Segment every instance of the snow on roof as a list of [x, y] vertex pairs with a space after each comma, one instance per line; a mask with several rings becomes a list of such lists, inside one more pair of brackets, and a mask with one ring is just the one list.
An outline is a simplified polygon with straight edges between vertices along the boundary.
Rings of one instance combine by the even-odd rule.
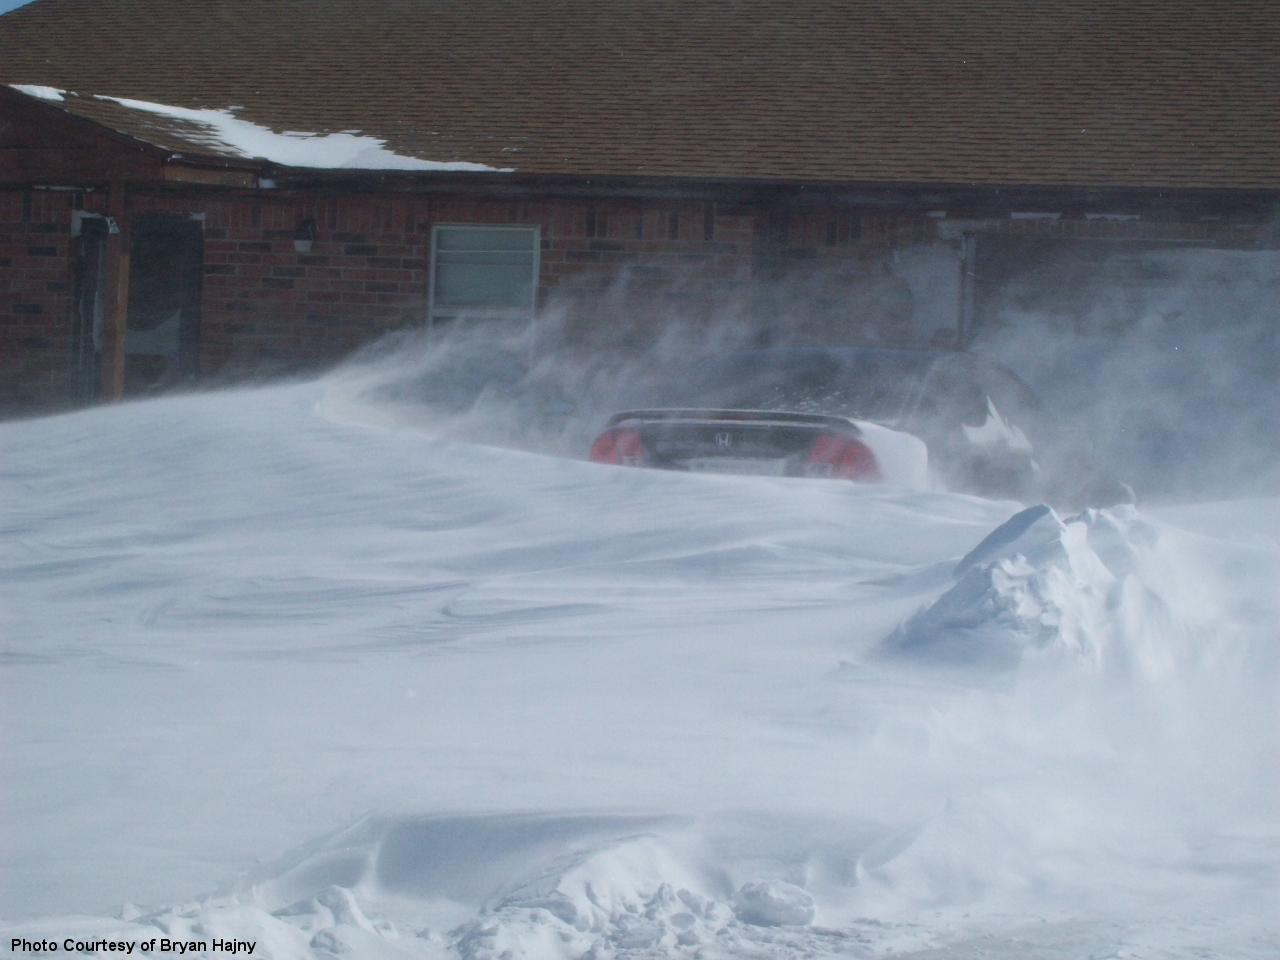
[[1274, 0], [1075, 0], [1042, 4], [1001, 0], [811, 0], [797, 5], [689, 0], [567, 0], [555, 3], [514, 3], [510, 0], [294, 0], [239, 0], [231, 4], [139, 0], [31, 2], [0, 17], [0, 81], [80, 91], [56, 105], [79, 117], [174, 152], [187, 152], [188, 121], [94, 100], [92, 93], [194, 107], [242, 105], [237, 115], [275, 131], [358, 131], [398, 155], [506, 167], [517, 157], [521, 174], [566, 177], [670, 177], [741, 181], [1162, 189], [1280, 190], [1280, 41]]
[[64, 95], [67, 91], [48, 86], [24, 84], [8, 84], [11, 88], [33, 97], [53, 101], [64, 101]]
[[[185, 137], [218, 153], [230, 153], [247, 158], [262, 159], [285, 166], [326, 169], [512, 172], [514, 168], [501, 168], [467, 161], [433, 161], [397, 154], [385, 148], [385, 140], [351, 131], [332, 133], [313, 133], [293, 131], [278, 133], [233, 115], [239, 107], [193, 109], [132, 99], [95, 95], [94, 99], [113, 102], [126, 108], [185, 121], [204, 131]], [[37, 89], [58, 93], [51, 88], [17, 87], [28, 94]]]

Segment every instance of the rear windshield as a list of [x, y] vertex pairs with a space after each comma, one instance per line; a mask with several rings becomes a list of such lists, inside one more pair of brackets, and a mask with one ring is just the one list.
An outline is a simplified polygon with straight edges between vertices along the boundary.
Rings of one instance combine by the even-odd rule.
[[689, 400], [701, 405], [768, 410], [784, 409], [802, 412], [819, 412], [888, 422], [902, 417], [932, 359], [903, 351], [799, 349], [742, 351], [709, 358], [694, 366]]

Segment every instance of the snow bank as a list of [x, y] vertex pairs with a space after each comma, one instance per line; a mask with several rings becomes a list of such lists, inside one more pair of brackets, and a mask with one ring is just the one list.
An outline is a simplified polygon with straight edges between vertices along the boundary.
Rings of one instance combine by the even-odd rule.
[[[884, 644], [887, 653], [935, 662], [1013, 668], [1026, 658], [1053, 659], [1094, 672], [1110, 671], [1157, 680], [1172, 676], [1190, 657], [1209, 654], [1201, 642], [1210, 637], [1222, 609], [1204, 603], [1203, 581], [1221, 576], [1210, 569], [1197, 573], [1185, 563], [1185, 535], [1140, 515], [1132, 506], [1090, 511], [1062, 519], [1047, 505], [1036, 505], [1015, 515], [990, 534], [954, 568], [955, 585], [903, 624]], [[1190, 588], [1189, 580], [1200, 580], [1200, 589]]]
[[1041, 504], [1017, 514], [982, 541], [954, 570], [959, 581], [935, 602], [911, 618], [885, 644], [890, 651], [952, 663], [1015, 667], [1025, 653], [1064, 656], [1094, 667], [1101, 666], [1103, 637], [1109, 631], [1118, 580], [1089, 546], [1090, 518], [1074, 518], [1064, 523], [1050, 507]]

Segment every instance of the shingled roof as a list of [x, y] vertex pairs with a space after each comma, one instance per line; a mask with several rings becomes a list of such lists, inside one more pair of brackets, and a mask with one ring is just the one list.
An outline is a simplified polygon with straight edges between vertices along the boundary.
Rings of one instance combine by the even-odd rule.
[[197, 123], [125, 106], [106, 96], [184, 108], [236, 109], [231, 116], [277, 132], [360, 132], [402, 157], [510, 168], [530, 175], [671, 177], [731, 181], [1244, 189], [1280, 189], [1280, 21], [1275, 0], [670, 0], [37, 0], [0, 18], [0, 82], [70, 90], [55, 106], [172, 151], [215, 157], [244, 155]]

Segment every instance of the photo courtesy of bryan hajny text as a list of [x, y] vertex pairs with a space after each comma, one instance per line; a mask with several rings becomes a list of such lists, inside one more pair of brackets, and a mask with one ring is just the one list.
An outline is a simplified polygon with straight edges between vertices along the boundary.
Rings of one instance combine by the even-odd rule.
[[189, 954], [220, 953], [251, 955], [257, 945], [257, 941], [224, 939], [200, 940], [177, 940], [162, 938], [155, 938], [140, 940], [80, 940], [70, 937], [62, 940], [50, 939], [29, 940], [21, 938], [11, 938], [11, 953], [51, 953], [61, 951], [83, 954], [106, 953], [119, 953], [131, 956], [135, 951], [142, 954], [158, 953], [184, 955]]

